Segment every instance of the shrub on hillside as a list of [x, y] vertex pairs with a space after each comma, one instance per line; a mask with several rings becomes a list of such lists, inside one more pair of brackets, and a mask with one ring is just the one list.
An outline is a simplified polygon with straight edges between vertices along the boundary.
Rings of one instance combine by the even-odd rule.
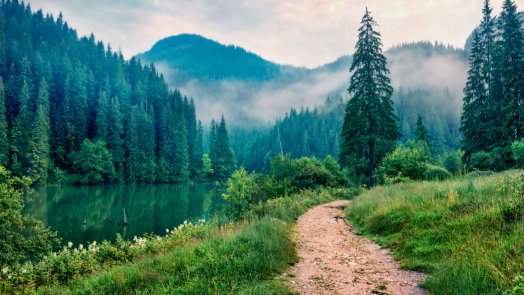
[[446, 168], [430, 164], [426, 164], [426, 170], [424, 173], [424, 178], [427, 180], [445, 180], [453, 177], [453, 174], [446, 169]]

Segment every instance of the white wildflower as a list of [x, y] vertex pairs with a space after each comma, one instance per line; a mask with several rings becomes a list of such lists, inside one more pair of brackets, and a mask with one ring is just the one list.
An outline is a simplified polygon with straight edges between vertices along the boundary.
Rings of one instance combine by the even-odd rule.
[[8, 267], [4, 267], [3, 269], [2, 267], [2, 273], [5, 274], [9, 271], [9, 268]]
[[82, 250], [83, 250], [84, 247], [83, 244], [79, 244], [79, 249]]
[[73, 247], [73, 243], [69, 241], [67, 245], [68, 248], [72, 248]]

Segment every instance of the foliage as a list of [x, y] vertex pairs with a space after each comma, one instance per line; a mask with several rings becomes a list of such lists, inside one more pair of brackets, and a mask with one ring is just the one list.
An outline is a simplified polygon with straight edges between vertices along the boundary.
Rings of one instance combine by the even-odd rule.
[[413, 182], [378, 188], [365, 192], [354, 199], [347, 209], [346, 214], [355, 226], [363, 233], [375, 238], [382, 246], [390, 248], [405, 268], [428, 272], [429, 276], [423, 284], [432, 294], [499, 294], [513, 286], [511, 280], [524, 272], [524, 256], [521, 250], [524, 245], [524, 224], [521, 219], [504, 221], [505, 211], [515, 212], [513, 204], [515, 199], [523, 193], [522, 171], [509, 171], [504, 173], [440, 182]]
[[428, 131], [424, 124], [424, 122], [421, 116], [419, 115], [417, 120], [415, 132], [415, 140], [418, 141], [423, 141], [429, 144], [429, 140]]
[[11, 293], [15, 290], [25, 292], [30, 292], [45, 286], [62, 285], [66, 284], [73, 280], [91, 275], [119, 265], [128, 264], [150, 255], [164, 253], [174, 248], [186, 245], [205, 238], [212, 231], [216, 230], [215, 225], [202, 221], [195, 223], [187, 222], [171, 230], [166, 230], [166, 235], [162, 237], [158, 236], [147, 236], [139, 238], [135, 237], [132, 241], [125, 241], [119, 235], [114, 245], [106, 241], [99, 244], [95, 241], [87, 245], [80, 244], [76, 248], [71, 242], [60, 251], [51, 253], [35, 263], [27, 263], [4, 268], [0, 276], [0, 292]]
[[0, 4], [0, 164], [19, 176], [29, 176], [35, 183], [45, 184], [49, 181], [62, 181], [65, 175], [77, 173], [83, 170], [79, 162], [71, 163], [72, 153], [77, 155], [84, 141], [104, 141], [110, 154], [115, 175], [104, 179], [80, 179], [85, 183], [95, 183], [111, 181], [124, 181], [129, 183], [174, 182], [185, 182], [191, 177], [196, 180], [202, 155], [202, 128], [198, 128], [193, 100], [185, 98], [178, 90], [170, 90], [163, 78], [153, 66], [144, 66], [135, 58], [125, 61], [123, 56], [96, 39], [93, 35], [79, 38], [78, 34], [64, 21], [61, 13], [57, 18], [39, 11], [33, 12], [28, 4], [20, 1], [8, 0]]
[[[427, 143], [423, 141], [410, 141], [403, 146], [397, 148], [390, 154], [385, 157], [381, 165], [378, 169], [378, 173], [379, 178], [394, 178], [398, 176], [414, 180], [424, 179], [427, 167], [431, 159], [431, 155]], [[389, 181], [391, 184], [392, 180]]]
[[520, 276], [516, 276], [513, 280], [513, 286], [508, 290], [503, 293], [503, 295], [520, 295], [524, 294], [524, 277]]
[[377, 24], [366, 9], [359, 31], [359, 39], [356, 46], [356, 50], [350, 70], [352, 74], [348, 91], [351, 97], [347, 105], [342, 131], [342, 139], [339, 159], [342, 167], [350, 169], [355, 177], [362, 179], [365, 183], [371, 187], [375, 186], [375, 170], [380, 164], [384, 156], [393, 150], [396, 142], [400, 137], [398, 126], [398, 120], [394, 113], [392, 97], [393, 92], [387, 66], [387, 61], [382, 52], [380, 34], [374, 28]]
[[460, 151], [447, 152], [442, 155], [439, 160], [440, 160], [440, 165], [445, 168], [450, 172], [455, 175], [461, 175], [464, 169], [464, 165], [463, 164], [462, 159], [464, 156], [464, 152], [459, 150]]
[[446, 168], [430, 164], [427, 164], [425, 168], [424, 177], [424, 179], [429, 180], [444, 180], [448, 179], [453, 178], [453, 174], [446, 169]]
[[24, 194], [28, 191], [31, 180], [25, 177], [23, 178], [16, 177], [0, 165], [0, 269], [13, 266], [20, 262], [40, 258], [47, 253], [51, 251], [51, 247], [57, 242], [56, 234], [43, 226], [42, 223], [28, 216], [22, 214], [24, 206]]
[[304, 190], [315, 189], [322, 187], [341, 187], [348, 184], [347, 179], [342, 172], [337, 162], [329, 156], [323, 161], [313, 158], [309, 158], [303, 157], [299, 159], [293, 159], [288, 155], [275, 157], [271, 162], [271, 170], [268, 175], [253, 173], [249, 174], [244, 168], [237, 170], [227, 182], [227, 186], [225, 192], [222, 196], [226, 203], [226, 214], [231, 218], [236, 219], [240, 219], [248, 209], [257, 204]]
[[464, 134], [464, 145], [465, 157], [468, 168], [472, 168], [501, 171], [512, 167], [515, 163], [511, 156], [511, 143], [524, 138], [524, 119], [523, 111], [524, 83], [521, 78], [524, 74], [524, 32], [522, 20], [519, 15], [515, 2], [511, 0], [504, 1], [500, 18], [496, 21], [491, 15], [492, 11], [490, 1], [486, 0], [483, 10], [483, 19], [479, 28], [475, 31], [470, 58], [470, 69], [468, 73], [468, 80], [465, 88], [464, 107], [462, 118], [462, 130]]
[[248, 174], [248, 172], [242, 168], [236, 171], [227, 181], [227, 186], [224, 193], [222, 197], [226, 202], [227, 200], [229, 206], [227, 207], [229, 215], [235, 218], [239, 218], [242, 213], [249, 208], [253, 195], [255, 188], [255, 184], [253, 180], [253, 176]]
[[104, 141], [98, 140], [93, 142], [88, 139], [83, 141], [79, 151], [77, 152], [73, 152], [70, 156], [71, 163], [76, 167], [74, 171], [80, 176], [79, 182], [83, 184], [99, 184], [111, 182], [115, 179], [116, 175], [115, 168], [114, 168], [111, 154], [108, 150]]
[[524, 168], [524, 139], [522, 139], [522, 140], [514, 142], [512, 145], [512, 157], [517, 164], [517, 167], [522, 168]]
[[220, 123], [215, 123], [213, 119], [211, 126], [210, 141], [210, 151], [209, 156], [211, 157], [213, 173], [214, 173], [214, 178], [220, 180], [224, 180], [228, 178], [234, 171], [235, 167], [235, 158], [234, 153], [230, 146], [229, 142], [229, 138], [224, 117], [222, 117]]

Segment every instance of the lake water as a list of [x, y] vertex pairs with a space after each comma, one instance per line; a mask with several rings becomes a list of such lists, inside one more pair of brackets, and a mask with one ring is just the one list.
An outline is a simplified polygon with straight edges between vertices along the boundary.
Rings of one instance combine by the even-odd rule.
[[[135, 236], [141, 236], [147, 233], [165, 234], [166, 229], [171, 229], [187, 220], [207, 219], [212, 217], [220, 202], [219, 194], [212, 184], [183, 185], [158, 184], [144, 185], [88, 186], [53, 186], [38, 188], [31, 194], [31, 200], [26, 208], [26, 213], [42, 221], [53, 230], [57, 231], [64, 245], [71, 241], [76, 245], [87, 242], [109, 240], [114, 241], [118, 232], [126, 239], [131, 239]], [[124, 209], [127, 220], [127, 227], [124, 223]]]

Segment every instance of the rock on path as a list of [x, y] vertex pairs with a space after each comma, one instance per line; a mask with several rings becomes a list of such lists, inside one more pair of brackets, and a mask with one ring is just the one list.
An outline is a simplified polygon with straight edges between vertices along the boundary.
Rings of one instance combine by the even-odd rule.
[[379, 246], [366, 238], [357, 235], [353, 228], [346, 223], [343, 210], [351, 201], [337, 201], [315, 207], [300, 217], [294, 231], [294, 239], [297, 244], [300, 261], [288, 273], [290, 287], [300, 294], [320, 295], [325, 294], [411, 294], [428, 294], [425, 290], [418, 287], [418, 283], [424, 278], [423, 274], [411, 271], [401, 270], [398, 262], [393, 259], [387, 249], [383, 249]]

